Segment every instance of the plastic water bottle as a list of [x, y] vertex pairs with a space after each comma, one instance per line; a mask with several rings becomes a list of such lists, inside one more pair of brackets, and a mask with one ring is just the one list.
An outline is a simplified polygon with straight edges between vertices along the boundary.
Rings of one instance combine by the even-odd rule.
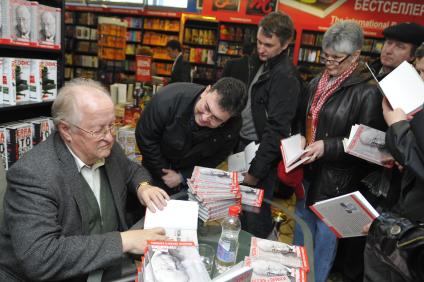
[[220, 274], [230, 269], [236, 262], [238, 249], [239, 245], [238, 240], [239, 233], [241, 229], [241, 224], [238, 216], [240, 212], [240, 206], [235, 205], [229, 208], [229, 215], [223, 220], [221, 224], [222, 228], [222, 232], [218, 244], [216, 256], [216, 260], [215, 264], [217, 273]]

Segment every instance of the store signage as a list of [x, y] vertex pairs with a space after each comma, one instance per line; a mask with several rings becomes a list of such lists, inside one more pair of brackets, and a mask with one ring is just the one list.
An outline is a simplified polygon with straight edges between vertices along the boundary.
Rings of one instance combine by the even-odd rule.
[[140, 55], [136, 55], [136, 81], [142, 82], [146, 82], [151, 81], [151, 67], [152, 59], [150, 56]]
[[237, 11], [235, 12], [239, 11], [239, 8], [240, 0], [213, 0], [212, 9], [214, 11], [233, 11], [231, 12]]
[[266, 15], [275, 10], [277, 4], [277, 0], [249, 0], [246, 9], [246, 14], [249, 15], [262, 15], [262, 16]]

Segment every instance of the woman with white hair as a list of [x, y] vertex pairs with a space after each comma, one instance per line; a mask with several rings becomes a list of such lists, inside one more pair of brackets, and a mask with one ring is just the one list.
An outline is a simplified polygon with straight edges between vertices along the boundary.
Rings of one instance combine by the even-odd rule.
[[[308, 151], [303, 157], [309, 157], [305, 167], [305, 178], [304, 185], [307, 190], [306, 202], [298, 202], [296, 213], [307, 221], [314, 237], [314, 249], [316, 281], [321, 282], [326, 281], [335, 257], [337, 246], [337, 239], [335, 234], [318, 218], [307, 207], [319, 201], [349, 193], [357, 190], [361, 179], [366, 175], [368, 166], [366, 162], [345, 153], [342, 140], [348, 137], [352, 126], [356, 124], [362, 124], [379, 129], [385, 128], [381, 107], [381, 101], [382, 97], [369, 72], [360, 61], [361, 48], [364, 42], [362, 28], [350, 20], [336, 23], [327, 30], [323, 38], [322, 45], [321, 62], [325, 64], [324, 71], [311, 81], [307, 89], [308, 99], [304, 104], [305, 128], [304, 132]], [[294, 244], [302, 245], [303, 239], [297, 227]]]

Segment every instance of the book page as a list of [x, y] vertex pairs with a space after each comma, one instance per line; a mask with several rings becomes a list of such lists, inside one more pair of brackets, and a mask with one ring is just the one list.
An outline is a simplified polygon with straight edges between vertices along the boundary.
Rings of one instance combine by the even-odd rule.
[[245, 170], [248, 170], [250, 166], [251, 161], [253, 160], [255, 156], [260, 144], [255, 144], [255, 143], [253, 140], [251, 143], [246, 146], [244, 151], [245, 153], [245, 160], [247, 169]]
[[[195, 234], [195, 238], [184, 241], [192, 241], [197, 242], [197, 232], [198, 204], [197, 202], [176, 200], [171, 200], [167, 202], [167, 206], [162, 210], [156, 210], [155, 214], [146, 208], [146, 213], [144, 225], [144, 229], [148, 229], [158, 227], [163, 227], [167, 232], [167, 236], [172, 236], [176, 237], [189, 236], [193, 237]], [[186, 231], [188, 230], [195, 230], [192, 232]]]
[[412, 65], [405, 61], [379, 82], [379, 84], [393, 109], [400, 108], [407, 114], [410, 114], [420, 108], [424, 102], [424, 82]]
[[281, 139], [281, 150], [286, 170], [286, 172], [289, 172], [296, 167], [308, 160], [310, 157], [305, 158], [301, 159], [300, 158], [307, 150], [302, 149], [301, 136], [300, 134], [297, 134], [285, 139]]
[[370, 223], [378, 216], [378, 213], [358, 191], [352, 193], [318, 202], [311, 206], [311, 210], [325, 223], [329, 226], [331, 230], [335, 233], [337, 237], [341, 238], [361, 236], [365, 236], [362, 232], [364, 226]]

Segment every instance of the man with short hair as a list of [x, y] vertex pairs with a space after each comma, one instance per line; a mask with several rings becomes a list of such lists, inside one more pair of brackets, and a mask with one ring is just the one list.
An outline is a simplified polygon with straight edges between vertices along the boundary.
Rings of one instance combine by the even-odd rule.
[[[294, 32], [294, 26], [290, 16], [281, 12], [272, 12], [261, 20], [257, 34], [257, 54], [259, 61], [258, 67], [248, 89], [248, 102], [242, 113], [243, 123], [240, 133], [240, 142], [238, 150], [242, 150], [252, 141], [261, 143], [249, 169], [244, 178], [246, 184], [259, 187], [265, 189], [265, 198], [272, 199], [274, 191], [278, 184], [277, 173], [277, 164], [281, 160], [280, 139], [289, 137], [293, 132], [302, 88], [302, 84], [299, 76], [287, 53], [287, 49], [292, 39]], [[267, 203], [263, 203], [259, 214], [244, 212], [241, 218], [243, 229], [258, 237], [266, 238], [273, 228], [270, 207]]]
[[415, 58], [415, 51], [424, 39], [424, 28], [422, 25], [415, 23], [408, 23], [400, 23], [386, 28], [383, 33], [385, 40], [380, 56], [380, 59], [374, 62], [371, 66], [379, 79], [381, 79], [402, 63], [405, 60], [412, 63]]
[[191, 177], [194, 166], [201, 166], [214, 168], [228, 157], [236, 145], [241, 124], [240, 113], [246, 103], [246, 90], [244, 85], [241, 81], [231, 78], [222, 78], [212, 86], [206, 86], [190, 83], [175, 83], [162, 88], [152, 99], [144, 110], [136, 128], [136, 140], [143, 157], [143, 164], [153, 175], [154, 184], [165, 189], [170, 193], [176, 192], [180, 186], [185, 186], [186, 179]]
[[0, 227], [0, 281], [9, 281], [51, 280], [58, 281], [85, 281], [88, 275], [120, 264], [126, 253], [143, 254], [147, 240], [162, 240], [166, 238], [164, 228], [129, 231], [125, 217], [127, 197], [135, 197], [153, 211], [157, 208], [162, 209], [169, 198], [164, 191], [149, 184], [151, 178], [147, 170], [127, 158], [118, 144], [115, 144], [115, 123], [114, 105], [106, 90], [98, 83], [88, 80], [76, 79], [61, 89], [52, 107], [52, 114], [57, 131], [46, 140], [29, 151], [10, 168], [7, 174], [8, 185], [4, 201], [4, 220]]
[[182, 82], [191, 82], [190, 68], [190, 64], [183, 59], [181, 44], [178, 40], [171, 40], [167, 42], [166, 47], [168, 54], [174, 61], [172, 68], [171, 77], [169, 83]]

